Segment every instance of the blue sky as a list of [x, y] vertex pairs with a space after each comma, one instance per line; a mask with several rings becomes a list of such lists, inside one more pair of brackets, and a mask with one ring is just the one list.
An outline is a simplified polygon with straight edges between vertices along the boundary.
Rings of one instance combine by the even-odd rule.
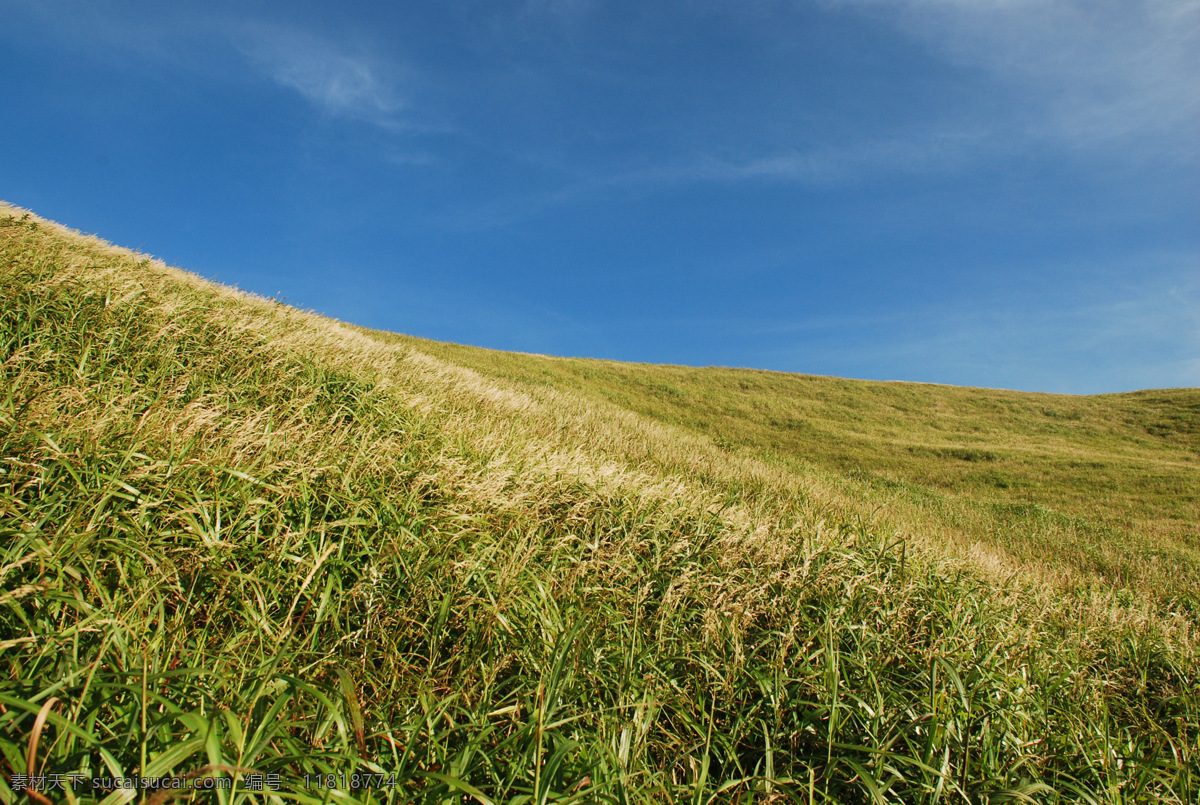
[[741, 366], [832, 375], [1079, 393], [1200, 385], [1200, 3], [1195, 0], [753, 0], [313, 3], [79, 2], [0, 0], [0, 198], [215, 279], [367, 326], [495, 348], [643, 362]]

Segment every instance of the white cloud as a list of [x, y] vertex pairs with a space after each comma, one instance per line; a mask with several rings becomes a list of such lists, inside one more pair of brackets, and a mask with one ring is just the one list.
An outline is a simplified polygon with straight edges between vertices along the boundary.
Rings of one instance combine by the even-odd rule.
[[231, 38], [246, 57], [271, 80], [297, 93], [326, 114], [359, 118], [390, 128], [403, 128], [399, 114], [407, 104], [399, 89], [394, 66], [361, 48], [343, 46], [305, 31], [272, 26], [255, 25], [240, 28]]
[[1105, 163], [1137, 166], [1146, 162], [1195, 165], [1200, 156], [1200, 0], [798, 0], [818, 3], [843, 13], [866, 14], [883, 20], [941, 58], [978, 76], [979, 102], [944, 112], [938, 119], [908, 122], [903, 128], [864, 134], [858, 141], [740, 153], [682, 149], [668, 163], [607, 172], [528, 201], [518, 218], [620, 188], [669, 186], [694, 182], [778, 181], [817, 186], [859, 181], [867, 177], [959, 171], [984, 158], [1070, 152]]
[[131, 53], [151, 61], [200, 74], [225, 78], [236, 72], [244, 74], [245, 65], [229, 52], [230, 46], [244, 58], [258, 75], [294, 92], [325, 114], [366, 120], [389, 129], [410, 129], [409, 121], [400, 116], [409, 104], [401, 88], [407, 76], [395, 59], [357, 42], [343, 41], [275, 21], [247, 19], [217, 12], [157, 3], [151, 13], [137, 14], [121, 8], [101, 8], [58, 0], [43, 0], [22, 6], [21, 10], [42, 23], [46, 29], [76, 48], [85, 48], [101, 56], [127, 62]]
[[658, 172], [663, 179], [729, 181], [756, 179], [790, 181], [813, 185], [853, 181], [863, 176], [884, 173], [919, 173], [924, 175], [957, 167], [980, 147], [983, 133], [961, 131], [933, 133], [843, 145], [819, 147], [745, 159], [731, 159], [706, 156], [689, 165]]
[[770, 180], [816, 185], [858, 181], [862, 177], [953, 171], [969, 165], [974, 159], [1064, 148], [1136, 165], [1145, 160], [1195, 164], [1200, 156], [1200, 0], [816, 0], [829, 8], [878, 16], [959, 68], [980, 71], [992, 81], [1011, 90], [1004, 108], [963, 110], [954, 124], [930, 124], [931, 131], [912, 126], [872, 140], [740, 156], [704, 154], [691, 161], [622, 175], [616, 181], [633, 184], [660, 182]]
[[1200, 0], [823, 0], [827, 5], [884, 15], [902, 30], [958, 65], [981, 69], [1018, 91], [1030, 110], [1024, 135], [1034, 139], [1052, 138], [1071, 146], [1089, 149], [1116, 146], [1128, 150], [1130, 156], [1162, 156], [1194, 160], [1200, 153], [1200, 56]]

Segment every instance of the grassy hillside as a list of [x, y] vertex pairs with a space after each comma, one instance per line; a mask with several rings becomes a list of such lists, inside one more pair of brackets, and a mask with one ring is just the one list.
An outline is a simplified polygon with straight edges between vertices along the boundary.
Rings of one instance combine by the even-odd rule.
[[[516, 356], [366, 332], [212, 284], [9, 208], [0, 209], [0, 760], [0, 800], [134, 802], [188, 798], [415, 802], [1193, 802], [1200, 791], [1200, 695], [1197, 691], [1197, 392], [1078, 398]], [[90, 778], [165, 775], [230, 778], [234, 789], [212, 793], [92, 789]], [[29, 772], [86, 774], [75, 791], [16, 792]], [[281, 791], [251, 791], [255, 773], [280, 775]], [[331, 792], [312, 775], [335, 772], [347, 775]], [[396, 775], [388, 787], [362, 774]]]
[[779, 463], [800, 476], [816, 473], [843, 479], [866, 513], [883, 509], [929, 536], [934, 532], [963, 546], [978, 543], [1002, 549], [1008, 559], [1021, 559], [1033, 573], [1048, 569], [1077, 583], [1133, 588], [1176, 608], [1194, 611], [1200, 600], [1200, 396], [1200, 388], [1079, 397], [905, 383], [882, 383], [739, 369], [669, 367], [503, 353], [377, 333], [375, 338], [412, 346], [529, 392], [548, 387], [602, 400], [708, 438], [726, 451]]

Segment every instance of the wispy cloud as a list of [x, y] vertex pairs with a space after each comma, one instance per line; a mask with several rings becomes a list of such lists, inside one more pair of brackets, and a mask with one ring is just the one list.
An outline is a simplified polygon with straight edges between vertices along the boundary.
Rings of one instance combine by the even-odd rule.
[[1118, 146], [1129, 151], [1131, 157], [1150, 156], [1195, 160], [1200, 154], [1200, 143], [1195, 136], [1200, 123], [1200, 0], [1133, 0], [1126, 2], [1099, 0], [822, 0], [828, 7], [882, 14], [907, 33], [957, 64], [984, 70], [995, 79], [1017, 90], [1029, 111], [1025, 135], [1033, 139], [1048, 138], [1079, 148]]
[[614, 170], [508, 204], [512, 210], [492, 209], [476, 218], [484, 227], [507, 223], [620, 189], [650, 189], [699, 182], [777, 181], [818, 187], [902, 175], [947, 173], [968, 169], [980, 160], [1026, 154], [1050, 155], [1064, 150], [1107, 162], [1135, 165], [1145, 162], [1196, 165], [1200, 158], [1200, 0], [816, 0], [840, 13], [862, 13], [880, 17], [951, 64], [981, 74], [981, 99], [1004, 87], [994, 106], [983, 100], [972, 108], [953, 109], [941, 120], [909, 121], [901, 131], [879, 129], [859, 140], [737, 153], [696, 150], [656, 165]]
[[906, 136], [837, 145], [817, 146], [763, 155], [695, 153], [657, 164], [616, 168], [592, 175], [575, 175], [568, 182], [543, 191], [505, 197], [470, 209], [457, 209], [447, 224], [448, 228], [472, 231], [498, 228], [550, 214], [562, 208], [618, 194], [624, 196], [657, 192], [702, 183], [778, 182], [818, 188], [860, 182], [879, 177], [912, 174], [928, 175], [956, 170], [967, 163], [981, 149], [988, 147], [983, 132], [961, 131]]
[[933, 132], [846, 144], [819, 146], [767, 155], [739, 158], [701, 155], [690, 162], [645, 173], [644, 178], [677, 181], [736, 181], [756, 179], [794, 182], [811, 185], [853, 182], [869, 175], [917, 173], [927, 175], [959, 167], [977, 151], [986, 135], [981, 132], [980, 131]]
[[[1139, 280], [1115, 281], [1122, 268], [1093, 266], [1094, 283], [1089, 289], [1076, 288], [1071, 298], [1039, 299], [1031, 287], [1024, 300], [992, 300], [984, 307], [968, 300], [815, 320], [759, 322], [756, 332], [769, 335], [772, 342], [793, 344], [759, 354], [759, 364], [800, 371], [839, 371], [855, 376], [1018, 388], [1022, 390], [1071, 393], [1099, 393], [1167, 386], [1200, 386], [1200, 252], [1148, 256], [1139, 261]], [[1061, 273], [1061, 267], [1048, 265], [1041, 269], [1048, 275]]]
[[326, 115], [362, 119], [389, 129], [407, 129], [413, 127], [404, 114], [410, 105], [403, 85], [412, 78], [392, 54], [383, 54], [363, 42], [334, 37], [274, 20], [245, 18], [225, 13], [173, 7], [170, 3], [155, 7], [151, 13], [135, 14], [124, 8], [99, 8], [53, 0], [19, 5], [20, 11], [41, 20], [48, 32], [79, 49], [85, 49], [99, 57], [127, 63], [131, 53], [158, 64], [226, 80], [235, 75], [244, 79], [246, 62], [253, 68], [252, 74], [294, 92]]
[[273, 25], [241, 25], [231, 35], [231, 39], [243, 54], [262, 74], [281, 86], [294, 91], [325, 114], [365, 120], [390, 129], [406, 128], [401, 112], [409, 105], [401, 90], [397, 65], [373, 54], [361, 46], [349, 46], [320, 37], [312, 32]]

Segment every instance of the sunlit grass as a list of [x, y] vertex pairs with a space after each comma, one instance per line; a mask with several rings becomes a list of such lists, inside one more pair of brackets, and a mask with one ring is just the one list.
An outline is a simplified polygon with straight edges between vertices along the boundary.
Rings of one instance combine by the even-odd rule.
[[[1043, 477], [1037, 499], [937, 481], [967, 478], [958, 465], [1000, 465], [1020, 481], [1041, 465], [1006, 464], [1016, 439], [1034, 453], [1076, 450], [1071, 430], [1041, 439], [1022, 396], [967, 390], [918, 388], [920, 405], [965, 406], [986, 437], [941, 439], [878, 411], [873, 386], [828, 380], [829, 408], [809, 413], [813, 427], [860, 438], [825, 440], [825, 453], [773, 436], [771, 407], [802, 406], [785, 375], [741, 398], [727, 387], [742, 374], [533, 359], [369, 334], [202, 281], [11, 210], [0, 211], [0, 585], [0, 740], [5, 776], [0, 799], [14, 804], [13, 774], [80, 772], [88, 777], [179, 775], [232, 777], [234, 789], [194, 797], [329, 802], [330, 792], [312, 785], [316, 773], [395, 775], [395, 787], [341, 792], [336, 801], [449, 802], [1192, 802], [1200, 791], [1195, 588], [1185, 501], [1126, 482], [1136, 462], [1159, 460], [1163, 487], [1189, 488], [1194, 434], [1186, 393], [1163, 394], [1153, 422], [1183, 422], [1136, 438], [1114, 426], [1097, 437], [1119, 470], [1120, 495]], [[1132, 571], [1116, 584], [1075, 555], [1109, 533], [1172, 556], [1161, 579]], [[147, 792], [80, 788], [33, 800], [139, 802]], [[281, 792], [247, 790], [254, 773], [281, 775]], [[1055, 397], [1041, 403], [1053, 412], [1094, 401]], [[924, 413], [928, 430], [955, 418]], [[883, 438], [890, 427], [913, 438]]]
[[852, 490], [864, 513], [883, 507], [923, 531], [938, 530], [960, 543], [980, 543], [1002, 549], [1007, 556], [1109, 586], [1129, 586], [1195, 612], [1200, 602], [1200, 388], [1080, 397], [902, 383], [880, 383], [737, 369], [696, 369], [502, 353], [378, 333], [372, 337], [413, 346], [536, 395], [540, 389], [566, 390], [589, 399], [610, 402], [700, 436], [729, 453], [780, 463], [796, 475], [833, 475]]

